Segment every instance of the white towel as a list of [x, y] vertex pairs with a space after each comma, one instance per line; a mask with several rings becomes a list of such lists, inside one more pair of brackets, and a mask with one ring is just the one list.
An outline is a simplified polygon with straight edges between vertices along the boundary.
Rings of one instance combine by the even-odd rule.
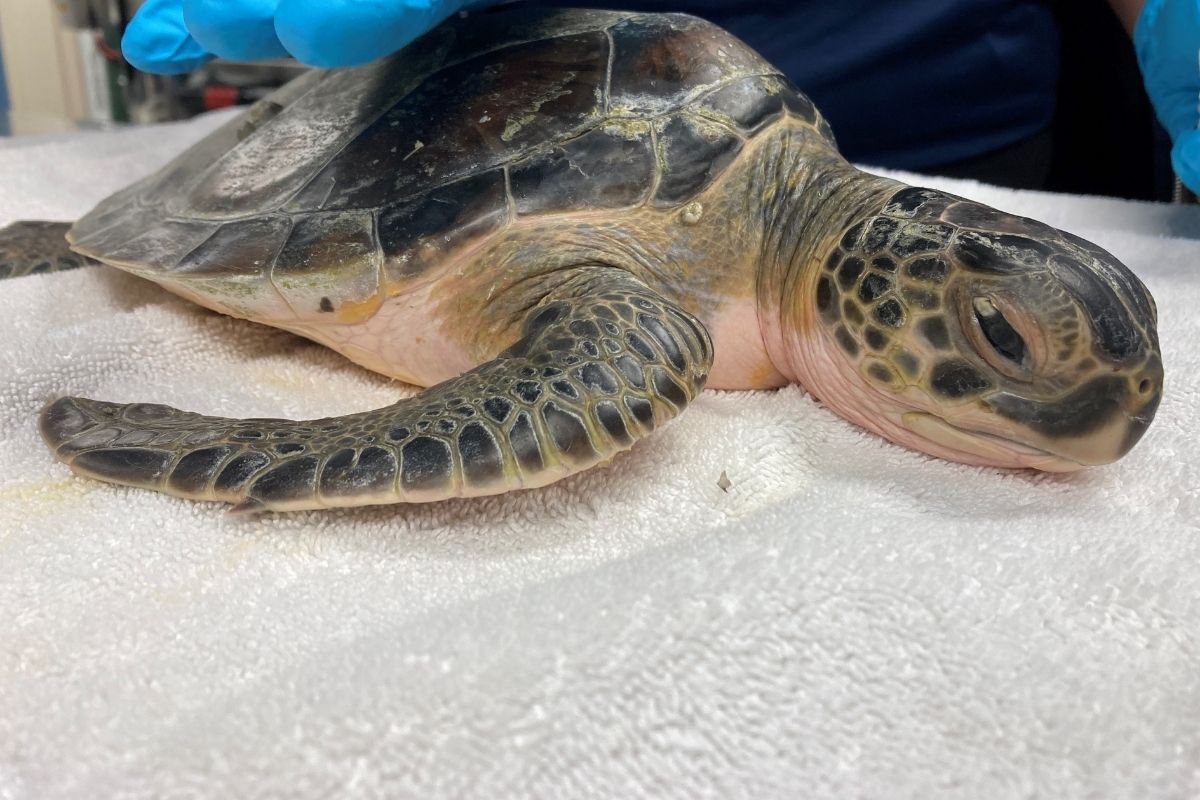
[[[199, 504], [73, 477], [40, 443], [34, 419], [43, 403], [66, 392], [115, 401], [152, 401], [216, 415], [313, 417], [386, 405], [405, 389], [294, 336], [206, 312], [119, 271], [95, 268], [0, 283], [0, 798], [121, 797], [568, 797], [1197, 797], [1200, 789], [1200, 218], [1195, 209], [1013, 191], [942, 180], [938, 186], [1073, 230], [1111, 250], [1144, 278], [1158, 300], [1167, 382], [1162, 408], [1144, 441], [1120, 464], [1066, 477], [956, 466], [895, 447], [838, 419], [796, 387], [774, 392], [707, 393], [677, 422], [614, 463], [543, 490], [436, 504], [234, 519], [218, 504]], [[224, 118], [210, 117], [179, 125], [5, 143], [0, 149], [0, 225], [19, 218], [74, 218], [110, 191], [151, 170]]]

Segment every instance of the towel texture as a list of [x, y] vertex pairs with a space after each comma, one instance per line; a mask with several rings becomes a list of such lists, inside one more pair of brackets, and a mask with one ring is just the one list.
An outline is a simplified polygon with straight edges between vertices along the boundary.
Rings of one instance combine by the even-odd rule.
[[[874, 797], [1196, 797], [1200, 790], [1200, 212], [1190, 209], [1012, 191], [942, 180], [938, 186], [1072, 230], [1112, 250], [1144, 278], [1158, 300], [1168, 384], [1157, 422], [1122, 463], [1066, 477], [994, 471], [944, 463], [892, 446], [836, 418], [798, 388], [752, 393], [707, 393], [679, 421], [610, 465], [540, 491], [428, 505], [232, 519], [221, 508], [74, 478], [40, 444], [34, 419], [43, 403], [65, 392], [114, 401], [153, 401], [217, 415], [315, 417], [385, 405], [407, 390], [289, 334], [212, 314], [116, 270], [93, 269], [0, 282], [0, 798], [437, 796]], [[174, 126], [8, 142], [0, 147], [0, 225], [19, 218], [74, 218], [110, 191], [147, 172], [224, 119], [210, 117]]]

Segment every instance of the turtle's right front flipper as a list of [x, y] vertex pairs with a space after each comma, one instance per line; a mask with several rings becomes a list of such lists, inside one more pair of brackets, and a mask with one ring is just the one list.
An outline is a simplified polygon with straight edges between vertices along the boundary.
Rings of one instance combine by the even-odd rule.
[[0, 279], [35, 274], [63, 271], [99, 263], [71, 251], [65, 235], [74, 223], [53, 221], [17, 221], [0, 230]]
[[528, 314], [521, 339], [494, 359], [418, 395], [382, 409], [336, 418], [296, 422], [276, 419], [235, 420], [202, 416], [159, 405], [119, 404], [64, 397], [41, 412], [41, 431], [56, 455], [82, 475], [192, 498], [237, 503], [240, 510], [283, 510], [422, 501], [491, 494], [544, 485], [610, 458], [680, 413], [702, 389], [714, 356], [709, 336], [696, 318], [616, 270], [581, 277], [543, 299]]

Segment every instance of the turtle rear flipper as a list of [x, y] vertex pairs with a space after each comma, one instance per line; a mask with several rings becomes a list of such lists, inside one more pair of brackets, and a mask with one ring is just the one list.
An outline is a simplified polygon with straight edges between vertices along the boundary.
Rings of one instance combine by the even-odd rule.
[[522, 339], [492, 360], [416, 396], [381, 409], [335, 418], [304, 421], [212, 418], [159, 405], [109, 403], [79, 398], [61, 398], [41, 412], [41, 431], [58, 458], [82, 475], [186, 497], [235, 503], [235, 510], [284, 510], [439, 500], [541, 486], [604, 461], [680, 413], [702, 389], [714, 356], [709, 336], [699, 321], [620, 271], [583, 273], [540, 301], [526, 316]]
[[0, 279], [35, 274], [62, 271], [99, 263], [93, 260], [73, 252], [67, 242], [66, 235], [73, 223], [57, 221], [17, 221], [0, 230]]

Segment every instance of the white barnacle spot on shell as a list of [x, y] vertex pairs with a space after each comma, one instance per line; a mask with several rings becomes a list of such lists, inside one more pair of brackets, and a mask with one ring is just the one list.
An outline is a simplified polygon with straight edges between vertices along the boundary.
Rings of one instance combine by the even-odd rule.
[[524, 127], [534, 121], [543, 106], [564, 96], [572, 94], [572, 89], [566, 88], [577, 75], [576, 71], [566, 71], [561, 77], [556, 86], [550, 86], [543, 92], [530, 98], [524, 113], [519, 116], [510, 116], [501, 135], [501, 141], [509, 142], [518, 135]]
[[510, 118], [507, 123], [505, 128], [501, 135], [501, 140], [507, 142], [512, 140], [520, 130], [524, 123], [520, 121], [515, 121]]
[[401, 161], [406, 161], [420, 150], [425, 146], [423, 142], [417, 139], [412, 149]]
[[693, 225], [700, 221], [703, 215], [703, 206], [700, 202], [694, 201], [687, 204], [682, 210], [680, 216], [681, 222], [686, 225]]
[[649, 135], [651, 130], [651, 123], [644, 120], [631, 119], [617, 119], [609, 120], [601, 127], [604, 133], [613, 136], [617, 136], [630, 141], [636, 141]]

